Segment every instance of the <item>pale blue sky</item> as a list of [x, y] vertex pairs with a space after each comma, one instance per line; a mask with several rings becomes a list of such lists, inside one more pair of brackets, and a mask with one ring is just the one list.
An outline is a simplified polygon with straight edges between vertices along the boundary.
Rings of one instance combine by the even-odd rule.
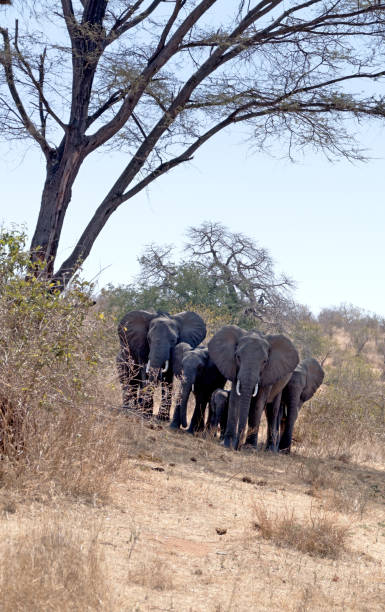
[[[285, 160], [274, 159], [264, 154], [252, 154], [238, 132], [223, 134], [201, 149], [192, 163], [173, 171], [153, 184], [149, 191], [124, 204], [112, 217], [97, 241], [83, 269], [87, 279], [97, 277], [99, 289], [108, 283], [129, 283], [138, 271], [137, 257], [149, 242], [183, 244], [185, 228], [207, 220], [220, 221], [233, 231], [245, 233], [271, 252], [278, 271], [282, 270], [297, 282], [295, 298], [317, 313], [321, 307], [347, 302], [385, 316], [385, 294], [383, 278], [385, 247], [385, 221], [384, 190], [385, 160], [384, 129], [377, 123], [362, 130], [361, 144], [371, 150], [372, 160], [365, 164], [352, 164], [346, 161], [331, 164], [320, 154], [308, 153], [295, 164]], [[37, 215], [44, 173], [44, 159], [34, 148], [5, 148], [0, 148], [0, 178], [2, 201], [0, 219], [6, 226], [12, 222], [26, 224], [31, 235]], [[104, 152], [89, 160], [82, 170], [74, 190], [73, 201], [66, 220], [60, 253], [63, 258], [67, 256], [88, 220], [91, 212], [104, 196], [107, 188], [123, 166], [125, 157], [121, 154]]]
[[[322, 154], [308, 152], [295, 164], [260, 153], [252, 154], [249, 146], [242, 141], [242, 129], [221, 134], [200, 150], [191, 164], [176, 169], [152, 184], [149, 191], [124, 204], [111, 218], [101, 234], [84, 266], [84, 274], [88, 279], [97, 278], [99, 288], [109, 283], [130, 283], [139, 269], [137, 259], [146, 244], [153, 242], [183, 245], [185, 228], [207, 220], [220, 221], [231, 230], [244, 233], [269, 250], [276, 263], [277, 271], [283, 271], [297, 282], [296, 300], [308, 305], [316, 314], [322, 307], [348, 302], [385, 316], [385, 293], [383, 279], [385, 210], [384, 201], [385, 151], [385, 128], [378, 122], [361, 127], [360, 143], [375, 158], [365, 164], [352, 164], [343, 160], [331, 165]], [[5, 145], [0, 146], [0, 175], [1, 195], [0, 222], [25, 224], [31, 236], [37, 218], [45, 165], [43, 156], [33, 146], [15, 145], [11, 148]], [[60, 249], [61, 259], [68, 256], [94, 210], [128, 161], [122, 153], [95, 153], [83, 166], [73, 191], [73, 198], [65, 224]], [[15, 6], [2, 12], [2, 18], [14, 19]], [[374, 86], [365, 82], [368, 91]], [[27, 12], [23, 18], [30, 19]]]

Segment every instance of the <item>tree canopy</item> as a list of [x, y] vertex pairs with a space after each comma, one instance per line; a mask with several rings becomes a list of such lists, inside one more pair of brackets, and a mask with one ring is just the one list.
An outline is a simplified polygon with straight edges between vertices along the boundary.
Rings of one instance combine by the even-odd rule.
[[[379, 90], [384, 76], [383, 47], [385, 3], [350, 0], [296, 0], [288, 4], [282, 0], [170, 0], [71, 0], [15, 1], [1, 13], [0, 40], [0, 126], [3, 137], [30, 139], [41, 149], [46, 161], [46, 179], [42, 190], [41, 205], [31, 246], [35, 258], [46, 263], [45, 272], [63, 288], [89, 252], [113, 212], [165, 173], [192, 159], [199, 148], [218, 133], [238, 124], [246, 127], [256, 149], [264, 149], [277, 140], [290, 157], [297, 148], [313, 146], [332, 156], [362, 157], [343, 118], [384, 117], [384, 99]], [[56, 258], [63, 225], [72, 196], [72, 189], [84, 161], [102, 147], [122, 149], [122, 166], [111, 179], [111, 188], [95, 205], [94, 212], [71, 253], [58, 268]], [[363, 94], [361, 82], [374, 84]]]

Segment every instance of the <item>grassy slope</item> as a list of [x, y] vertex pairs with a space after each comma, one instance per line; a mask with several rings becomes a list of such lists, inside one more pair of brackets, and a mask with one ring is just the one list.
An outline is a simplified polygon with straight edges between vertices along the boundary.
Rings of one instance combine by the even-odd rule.
[[[385, 557], [384, 472], [380, 466], [349, 463], [336, 459], [319, 459], [293, 453], [292, 457], [227, 452], [215, 442], [137, 424], [127, 424], [127, 418], [117, 417], [117, 427], [126, 458], [113, 475], [108, 499], [102, 504], [97, 500], [55, 496], [45, 499], [37, 494], [26, 499], [17, 491], [0, 489], [0, 550], [5, 553], [10, 572], [2, 587], [2, 610], [61, 610], [65, 609], [225, 611], [236, 610], [382, 610], [385, 596], [383, 561]], [[19, 538], [34, 535], [35, 539], [23, 540], [30, 558], [41, 558], [42, 536], [50, 527], [57, 531], [65, 528], [82, 550], [95, 546], [93, 555], [81, 559], [84, 567], [98, 564], [98, 571], [87, 570], [80, 586], [77, 580], [63, 579], [65, 597], [49, 597], [55, 587], [58, 593], [63, 587], [56, 575], [48, 591], [36, 586], [43, 570], [48, 578], [53, 572], [53, 560], [66, 566], [69, 561], [55, 539], [43, 542], [43, 548], [53, 550], [34, 578], [20, 566], [20, 553], [12, 557]], [[272, 532], [267, 540], [264, 536], [267, 518], [274, 515], [292, 527], [294, 523], [316, 527], [318, 521], [328, 517], [333, 525], [350, 527], [345, 542], [330, 541], [329, 558], [314, 555], [297, 550], [301, 527], [283, 548]], [[14, 584], [24, 583], [24, 592]], [[97, 589], [98, 603], [93, 600]], [[216, 530], [227, 530], [221, 536]], [[11, 590], [15, 599], [8, 599]]]

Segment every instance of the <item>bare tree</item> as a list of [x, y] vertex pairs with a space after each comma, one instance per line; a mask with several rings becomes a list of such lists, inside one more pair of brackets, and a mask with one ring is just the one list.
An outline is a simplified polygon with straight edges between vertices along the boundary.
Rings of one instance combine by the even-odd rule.
[[185, 291], [185, 286], [191, 279], [182, 273], [187, 270], [193, 272], [193, 278], [199, 278], [203, 282], [212, 306], [219, 306], [228, 310], [237, 319], [246, 317], [252, 321], [256, 319], [268, 324], [277, 323], [292, 305], [291, 292], [294, 283], [284, 275], [276, 275], [272, 260], [267, 250], [259, 246], [250, 238], [240, 233], [231, 232], [220, 223], [206, 222], [197, 227], [192, 227], [187, 231], [188, 241], [185, 246], [183, 256], [179, 262], [175, 261], [172, 245], [149, 245], [139, 260], [141, 265], [140, 280], [142, 287], [157, 287], [167, 294], [178, 296]]
[[[1, 36], [0, 129], [7, 138], [31, 138], [40, 148], [46, 159], [46, 178], [42, 192], [40, 211], [31, 245], [36, 257], [45, 264], [45, 272], [63, 287], [89, 253], [95, 240], [113, 212], [166, 172], [192, 159], [198, 148], [227, 127], [237, 124], [248, 126], [256, 147], [262, 149], [274, 138], [286, 142], [289, 156], [296, 147], [315, 146], [330, 154], [361, 158], [344, 124], [344, 117], [384, 117], [384, 98], [376, 93], [377, 84], [370, 95], [360, 94], [354, 82], [383, 79], [384, 3], [341, 0], [253, 0], [118, 0], [43, 0], [39, 2], [15, 0], [2, 19]], [[111, 188], [99, 204], [68, 259], [55, 271], [55, 262], [63, 225], [75, 180], [85, 159], [102, 147], [122, 147], [126, 154], [125, 166], [118, 177], [111, 177]], [[9, 19], [18, 15], [12, 27]]]

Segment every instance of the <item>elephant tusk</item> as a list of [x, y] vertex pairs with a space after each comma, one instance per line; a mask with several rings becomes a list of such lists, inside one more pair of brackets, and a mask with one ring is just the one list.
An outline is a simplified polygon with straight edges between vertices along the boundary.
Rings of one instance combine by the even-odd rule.
[[258, 392], [259, 385], [260, 384], [256, 383], [253, 394], [251, 395], [254, 397], [256, 396]]
[[150, 359], [147, 363], [146, 368], [146, 374], [148, 374], [150, 370]]
[[166, 373], [168, 369], [169, 365], [169, 360], [166, 360], [165, 366], [161, 371], [162, 373]]
[[240, 387], [240, 382], [238, 378], [236, 388], [236, 392], [238, 396], [241, 396]]

